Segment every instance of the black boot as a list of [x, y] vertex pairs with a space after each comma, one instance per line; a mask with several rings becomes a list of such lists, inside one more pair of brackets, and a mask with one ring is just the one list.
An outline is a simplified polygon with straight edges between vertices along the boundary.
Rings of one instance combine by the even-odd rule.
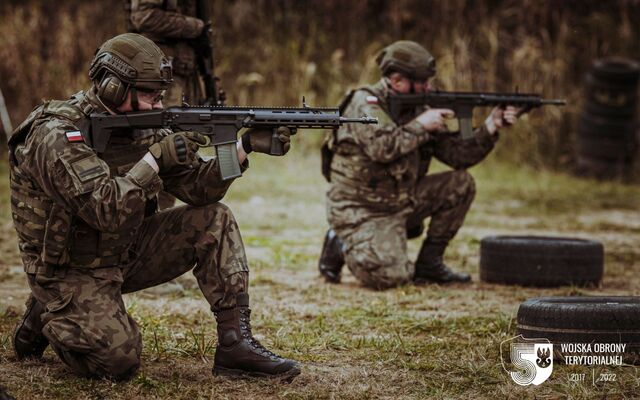
[[415, 271], [414, 282], [418, 283], [433, 282], [438, 283], [471, 282], [470, 274], [454, 272], [443, 263], [443, 255], [448, 243], [447, 241], [431, 241], [428, 239], [424, 241], [415, 264]]
[[10, 395], [1, 387], [0, 388], [0, 400], [16, 400], [15, 398]]
[[16, 357], [20, 360], [29, 357], [41, 358], [46, 348], [49, 344], [48, 340], [42, 333], [43, 326], [41, 316], [44, 312], [43, 306], [30, 294], [26, 304], [26, 311], [21, 321], [16, 328], [13, 337], [13, 344]]
[[218, 345], [216, 349], [213, 371], [213, 375], [272, 377], [276, 377], [291, 381], [301, 372], [299, 365], [295, 361], [283, 358], [273, 353], [260, 344], [252, 335], [250, 322], [249, 295], [246, 293], [242, 293], [237, 296], [237, 306], [232, 309], [216, 312], [218, 339]]
[[408, 221], [406, 225], [407, 233], [407, 239], [413, 239], [419, 237], [423, 234], [425, 227], [423, 221], [420, 221], [416, 224], [414, 220], [410, 222]]
[[344, 247], [342, 242], [333, 230], [329, 229], [326, 233], [318, 266], [320, 274], [324, 277], [326, 282], [331, 283], [340, 283], [341, 277], [341, 271], [344, 264]]

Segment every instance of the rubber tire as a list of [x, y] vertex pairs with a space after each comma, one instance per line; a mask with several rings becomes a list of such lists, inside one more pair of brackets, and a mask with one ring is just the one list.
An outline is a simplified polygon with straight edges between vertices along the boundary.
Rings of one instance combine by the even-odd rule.
[[578, 176], [592, 177], [605, 180], [610, 179], [616, 179], [620, 178], [624, 179], [628, 179], [632, 172], [632, 160], [619, 160], [616, 162], [609, 160], [604, 160], [597, 158], [587, 157], [579, 154], [576, 161], [576, 172]]
[[554, 345], [558, 346], [562, 343], [627, 343], [625, 354], [625, 362], [638, 363], [640, 351], [640, 297], [624, 296], [617, 297], [592, 296], [588, 297], [548, 297], [528, 299], [520, 305], [517, 315], [517, 333], [528, 339], [545, 338], [551, 341]]
[[636, 85], [640, 79], [640, 64], [633, 60], [629, 59], [614, 57], [596, 60], [593, 64], [591, 72], [595, 78], [612, 84], [625, 85]]
[[601, 281], [604, 269], [604, 251], [601, 243], [589, 240], [570, 238], [534, 236], [491, 236], [482, 239], [480, 249], [480, 279], [485, 282], [527, 286], [548, 287], [554, 287], [566, 285], [587, 286], [597, 286]]
[[578, 132], [578, 136], [588, 136], [593, 138], [604, 137], [615, 139], [625, 142], [633, 141], [638, 125], [634, 120], [630, 119], [613, 118], [594, 115], [584, 112], [579, 116]]
[[585, 96], [588, 104], [602, 107], [601, 111], [609, 112], [613, 112], [613, 115], [628, 115], [632, 117], [635, 113], [638, 101], [638, 84], [626, 84], [621, 86], [598, 80], [592, 76], [588, 74], [585, 84]]
[[577, 150], [579, 154], [588, 158], [592, 158], [599, 159], [603, 161], [611, 160], [614, 163], [632, 158], [636, 151], [634, 142], [627, 143], [617, 140], [605, 137], [597, 139], [579, 136], [577, 139]]
[[591, 99], [586, 100], [582, 113], [597, 117], [606, 118], [612, 120], [633, 121], [635, 117], [638, 107], [637, 103], [624, 107], [613, 107], [601, 104]]

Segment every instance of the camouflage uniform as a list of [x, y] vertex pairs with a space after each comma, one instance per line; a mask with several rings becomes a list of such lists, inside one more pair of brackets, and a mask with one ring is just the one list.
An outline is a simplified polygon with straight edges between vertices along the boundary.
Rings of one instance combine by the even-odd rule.
[[183, 92], [190, 104], [199, 104], [202, 99], [202, 92], [197, 69], [197, 54], [187, 40], [197, 38], [202, 32], [205, 24], [202, 20], [196, 17], [196, 0], [131, 0], [131, 14], [130, 19], [133, 30], [153, 40], [163, 51], [167, 56], [172, 58], [173, 76], [174, 81], [166, 93], [163, 101], [166, 106], [181, 105]]
[[[461, 226], [475, 194], [474, 180], [464, 169], [481, 161], [491, 150], [497, 137], [488, 133], [484, 125], [477, 129], [475, 139], [464, 141], [456, 134], [431, 134], [426, 132], [412, 115], [396, 124], [389, 115], [386, 102], [390, 90], [384, 80], [376, 84], [356, 91], [343, 113], [348, 117], [367, 115], [378, 117], [378, 125], [353, 124], [342, 126], [328, 144], [334, 153], [330, 169], [331, 184], [327, 194], [327, 220], [344, 244], [344, 258], [351, 272], [366, 286], [379, 289], [391, 287], [410, 282], [414, 274], [414, 264], [407, 258], [407, 227], [419, 224], [427, 217], [431, 217], [427, 235], [432, 240], [447, 242], [453, 237]], [[425, 175], [432, 156], [455, 169], [449, 172]]]
[[[163, 130], [122, 131], [112, 134], [107, 151], [98, 156], [79, 134], [92, 111], [103, 111], [92, 89], [87, 93], [80, 92], [68, 101], [51, 101], [37, 108], [10, 138], [11, 192], [12, 213], [19, 240], [19, 247], [33, 295], [46, 309], [42, 315], [43, 333], [62, 360], [82, 375], [126, 378], [136, 371], [140, 362], [141, 336], [136, 323], [127, 313], [121, 295], [166, 282], [192, 269], [202, 291], [214, 312], [236, 307], [236, 294], [246, 293], [248, 285], [248, 267], [238, 227], [230, 210], [218, 202], [224, 195], [231, 182], [221, 182], [218, 161], [201, 162], [198, 168], [175, 167], [159, 175], [142, 158], [150, 146], [171, 132]], [[163, 188], [189, 205], [156, 213], [156, 195]]]

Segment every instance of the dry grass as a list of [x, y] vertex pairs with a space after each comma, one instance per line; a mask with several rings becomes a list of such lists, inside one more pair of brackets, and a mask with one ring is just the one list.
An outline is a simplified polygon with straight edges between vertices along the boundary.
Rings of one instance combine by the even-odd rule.
[[[15, 251], [2, 259], [0, 323], [0, 383], [20, 399], [118, 399], [141, 398], [210, 399], [226, 398], [341, 399], [406, 398], [413, 399], [572, 398], [635, 398], [640, 378], [635, 367], [613, 368], [619, 382], [598, 386], [569, 383], [569, 372], [591, 373], [591, 369], [556, 365], [551, 379], [539, 387], [520, 388], [500, 368], [499, 342], [514, 335], [514, 317], [519, 303], [527, 298], [548, 295], [605, 294], [640, 294], [638, 272], [639, 193], [637, 185], [605, 184], [499, 163], [492, 158], [472, 171], [478, 182], [479, 194], [464, 227], [446, 255], [451, 264], [475, 275], [471, 286], [408, 286], [379, 293], [360, 288], [348, 272], [343, 285], [325, 285], [316, 275], [316, 263], [326, 223], [324, 217], [324, 183], [319, 173], [319, 159], [297, 150], [291, 155], [279, 160], [254, 155], [250, 171], [233, 185], [225, 201], [234, 211], [242, 230], [252, 270], [251, 290], [256, 332], [261, 340], [280, 354], [302, 361], [304, 373], [290, 384], [258, 380], [231, 380], [213, 377], [210, 372], [215, 344], [215, 323], [190, 274], [173, 283], [125, 296], [129, 310], [141, 326], [144, 338], [143, 365], [139, 376], [127, 384], [74, 378], [49, 349], [43, 362], [16, 362], [11, 352], [9, 334], [20, 313], [27, 290]], [[483, 236], [500, 233], [526, 233], [572, 235], [603, 241], [606, 251], [606, 273], [601, 289], [574, 288], [538, 289], [494, 285], [478, 282], [478, 242]], [[3, 250], [16, 245], [5, 211], [2, 221]], [[414, 255], [420, 243], [412, 240], [409, 251]], [[6, 186], [2, 187], [0, 200], [6, 202]]]
[[[238, 0], [212, 2], [216, 38], [217, 70], [228, 93], [230, 104], [299, 105], [303, 94], [311, 105], [331, 106], [337, 104], [347, 88], [375, 81], [378, 75], [374, 59], [376, 52], [390, 42], [402, 38], [420, 41], [437, 57], [440, 85], [447, 90], [470, 90], [540, 92], [546, 96], [567, 99], [567, 107], [533, 112], [529, 121], [504, 138], [508, 145], [498, 150], [500, 158], [536, 166], [563, 168], [573, 165], [573, 148], [578, 115], [582, 107], [583, 79], [594, 59], [615, 55], [638, 59], [640, 52], [640, 0], [602, 1], [593, 0], [539, 1], [503, 0], [467, 1], [399, 0], [388, 2], [369, 0], [352, 1], [316, 0]], [[43, 98], [64, 98], [88, 85], [86, 71], [95, 48], [106, 39], [125, 30], [122, 2], [69, 0], [62, 2], [34, 0], [5, 0], [0, 8], [0, 83], [15, 125]], [[304, 145], [316, 148], [320, 140], [312, 140]]]

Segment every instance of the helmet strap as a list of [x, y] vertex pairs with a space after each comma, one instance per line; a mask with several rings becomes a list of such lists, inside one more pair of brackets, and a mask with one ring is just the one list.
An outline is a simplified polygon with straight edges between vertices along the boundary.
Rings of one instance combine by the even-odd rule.
[[135, 87], [133, 87], [130, 89], [131, 95], [131, 101], [132, 109], [135, 111], [139, 111], [139, 104], [138, 97], [138, 93]]
[[410, 87], [409, 94], [414, 94], [416, 93], [415, 88], [416, 81], [415, 81], [414, 77], [408, 77], [410, 83]]

